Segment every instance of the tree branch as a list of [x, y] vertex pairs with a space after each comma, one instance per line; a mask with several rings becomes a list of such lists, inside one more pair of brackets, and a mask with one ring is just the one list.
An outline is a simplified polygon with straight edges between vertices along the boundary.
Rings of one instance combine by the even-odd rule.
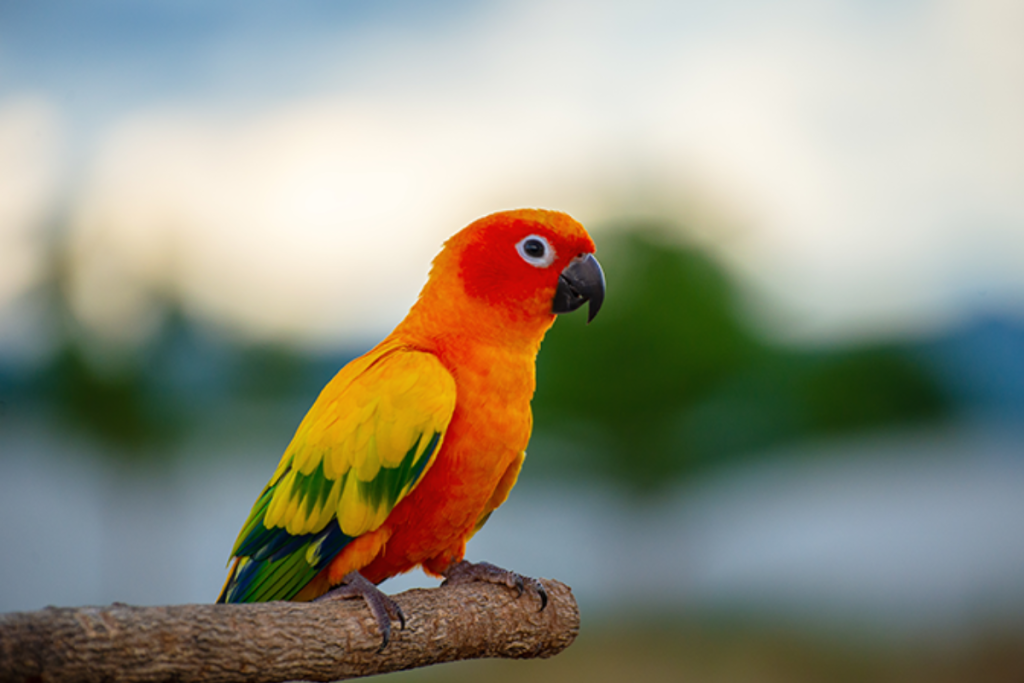
[[554, 656], [572, 643], [579, 630], [579, 612], [569, 587], [556, 581], [542, 580], [551, 602], [540, 612], [538, 596], [529, 591], [520, 597], [506, 587], [478, 582], [410, 591], [394, 596], [408, 618], [405, 630], [395, 630], [388, 648], [378, 653], [382, 638], [365, 604], [359, 600], [332, 600], [310, 603], [279, 602], [251, 604], [138, 607], [117, 603], [107, 607], [56, 608], [0, 615], [0, 681], [124, 682], [201, 681], [212, 683], [275, 683], [294, 680], [331, 681], [419, 667], [437, 663], [484, 657], [525, 658]]

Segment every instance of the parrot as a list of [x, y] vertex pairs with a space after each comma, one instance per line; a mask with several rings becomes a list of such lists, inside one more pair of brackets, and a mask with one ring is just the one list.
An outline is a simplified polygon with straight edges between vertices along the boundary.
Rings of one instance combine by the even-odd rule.
[[536, 590], [542, 610], [548, 601], [540, 582], [485, 562], [473, 563], [464, 560], [466, 543], [507, 498], [520, 473], [532, 429], [531, 400], [536, 387], [535, 362], [542, 340], [558, 314], [574, 311], [589, 301], [588, 322], [600, 311], [605, 295], [605, 276], [595, 256], [595, 243], [582, 225], [565, 213], [540, 209], [516, 209], [481, 217], [449, 238], [432, 262], [427, 281], [405, 318], [376, 347], [345, 365], [324, 388], [299, 426], [236, 538], [219, 604], [280, 600], [307, 601], [330, 597], [363, 598], [382, 634], [382, 650], [390, 639], [392, 619], [406, 624], [398, 604], [377, 587], [382, 581], [416, 567], [449, 583], [481, 581], [503, 584], [523, 594], [525, 585]]

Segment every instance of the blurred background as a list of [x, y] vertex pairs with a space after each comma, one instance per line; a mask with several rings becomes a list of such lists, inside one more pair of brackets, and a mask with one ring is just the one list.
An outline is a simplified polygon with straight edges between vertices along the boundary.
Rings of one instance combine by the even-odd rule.
[[[336, 370], [385, 335], [410, 306], [443, 239], [477, 217], [505, 207], [540, 206], [568, 211], [592, 230], [609, 283], [605, 309], [589, 327], [579, 315], [560, 317], [539, 357], [535, 433], [520, 485], [469, 548], [469, 556], [571, 584], [582, 606], [583, 628], [578, 644], [551, 662], [477, 662], [397, 675], [412, 680], [1014, 680], [1024, 677], [1024, 5], [1011, 0], [687, 2], [652, 1], [230, 2], [82, 0], [0, 4], [0, 519], [0, 612], [82, 604], [209, 602], [217, 596], [235, 535], [306, 409]], [[389, 592], [437, 583], [417, 572], [383, 584]]]

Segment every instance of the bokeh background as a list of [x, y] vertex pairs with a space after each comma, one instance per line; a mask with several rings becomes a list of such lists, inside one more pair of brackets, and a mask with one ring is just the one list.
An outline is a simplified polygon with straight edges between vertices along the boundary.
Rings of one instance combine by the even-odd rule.
[[[306, 409], [335, 370], [386, 334], [410, 306], [443, 239], [473, 219], [498, 209], [537, 205], [570, 212], [594, 233], [609, 284], [607, 304], [593, 324], [564, 315], [546, 340], [538, 362], [535, 433], [521, 483], [469, 549], [470, 556], [572, 584], [583, 610], [583, 632], [574, 648], [550, 662], [480, 662], [397, 675], [411, 680], [1019, 680], [1024, 672], [1024, 7], [1014, 0], [636, 1], [248, 2], [71, 0], [0, 5], [0, 612], [80, 604], [209, 602], [217, 596], [234, 536]], [[384, 584], [390, 591], [437, 583], [416, 572]]]

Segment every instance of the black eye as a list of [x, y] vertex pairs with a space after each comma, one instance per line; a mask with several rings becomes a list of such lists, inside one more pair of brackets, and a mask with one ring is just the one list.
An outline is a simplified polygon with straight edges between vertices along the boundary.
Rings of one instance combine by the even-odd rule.
[[534, 238], [529, 238], [523, 244], [523, 252], [528, 256], [534, 258], [542, 258], [545, 254], [546, 249], [544, 243], [538, 239]]
[[522, 250], [526, 252], [526, 256], [531, 256], [535, 258], [544, 258], [544, 243], [539, 240], [526, 240], [526, 242], [522, 243]]

